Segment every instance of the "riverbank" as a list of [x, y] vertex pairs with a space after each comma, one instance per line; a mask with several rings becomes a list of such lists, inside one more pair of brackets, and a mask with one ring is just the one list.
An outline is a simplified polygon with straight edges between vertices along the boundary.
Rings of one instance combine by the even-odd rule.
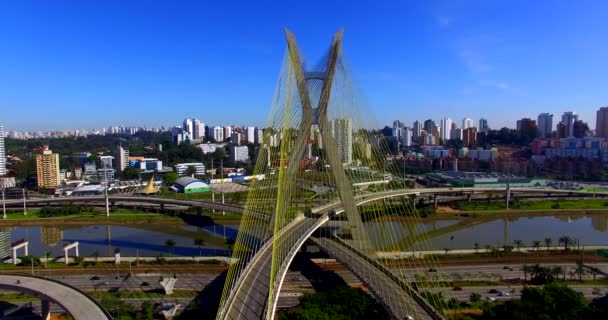
[[204, 215], [200, 215], [188, 213], [171, 213], [167, 214], [147, 212], [138, 210], [124, 209], [113, 210], [108, 217], [105, 212], [98, 210], [91, 212], [83, 212], [79, 214], [51, 216], [40, 216], [39, 210], [30, 210], [26, 216], [20, 211], [7, 212], [7, 219], [0, 220], [0, 227], [37, 226], [64, 226], [68, 225], [77, 226], [81, 226], [101, 224], [110, 225], [128, 225], [149, 224], [172, 225], [185, 225], [197, 222], [204, 224], [239, 224], [241, 216], [236, 214], [227, 213], [223, 216], [221, 213]]

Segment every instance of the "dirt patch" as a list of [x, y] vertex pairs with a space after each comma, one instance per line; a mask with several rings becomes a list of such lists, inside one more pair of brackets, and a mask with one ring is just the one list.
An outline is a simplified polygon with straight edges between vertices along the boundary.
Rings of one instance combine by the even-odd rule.
[[459, 212], [459, 211], [452, 208], [448, 206], [438, 206], [436, 210], [436, 212], [441, 213], [452, 213]]

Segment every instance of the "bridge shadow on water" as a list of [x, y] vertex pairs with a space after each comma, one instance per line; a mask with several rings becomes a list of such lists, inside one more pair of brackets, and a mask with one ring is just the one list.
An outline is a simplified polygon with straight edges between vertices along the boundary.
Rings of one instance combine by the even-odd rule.
[[227, 274], [227, 271], [224, 271], [204, 288], [192, 301], [176, 319], [179, 320], [194, 320], [207, 319], [212, 320], [216, 318], [219, 307], [223, 289]]

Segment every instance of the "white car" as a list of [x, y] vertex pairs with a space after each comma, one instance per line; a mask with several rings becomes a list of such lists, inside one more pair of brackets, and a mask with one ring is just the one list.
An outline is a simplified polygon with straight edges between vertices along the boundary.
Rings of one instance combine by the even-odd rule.
[[511, 296], [511, 294], [507, 292], [501, 292], [497, 295], [502, 296]]
[[496, 301], [497, 300], [493, 297], [486, 297], [486, 300], [492, 302]]

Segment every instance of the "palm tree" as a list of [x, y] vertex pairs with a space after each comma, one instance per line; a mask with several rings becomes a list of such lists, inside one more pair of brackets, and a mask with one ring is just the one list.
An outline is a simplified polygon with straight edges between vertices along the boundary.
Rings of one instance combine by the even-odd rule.
[[523, 244], [523, 241], [521, 240], [514, 240], [514, 243], [517, 248], [517, 251], [520, 252], [520, 249]]
[[444, 248], [445, 252], [446, 256], [450, 250], [449, 248]]
[[527, 282], [527, 276], [532, 270], [532, 266], [524, 264], [521, 269], [524, 273], [524, 282]]
[[550, 248], [552, 244], [552, 238], [546, 237], [548, 238], [544, 238], [544, 242], [547, 249], [548, 250], [550, 250]]
[[573, 244], [573, 239], [566, 235], [564, 235], [560, 237], [558, 241], [559, 244], [563, 244], [564, 246], [564, 251], [568, 251], [568, 246], [572, 244]]
[[202, 256], [202, 248], [205, 244], [205, 240], [201, 238], [196, 238], [198, 239], [194, 239], [194, 245], [198, 246], [199, 250], [199, 256]]
[[92, 255], [95, 259], [95, 263], [97, 266], [98, 262], [98, 261], [100, 254], [98, 250], [95, 251], [95, 253], [94, 251]]
[[488, 244], [484, 245], [486, 246], [483, 246], [487, 253], [490, 253], [491, 249], [492, 251], [492, 246]]
[[535, 248], [537, 252], [538, 252], [541, 245], [541, 241], [537, 240], [535, 240], [534, 242], [533, 240], [533, 245]]
[[45, 260], [46, 268], [50, 267], [49, 266], [49, 260], [51, 256], [51, 252], [50, 251], [46, 251], [45, 254]]
[[170, 239], [168, 239], [167, 241], [166, 239], [165, 245], [167, 248], [171, 253], [172, 256], [173, 254], [173, 249], [175, 245], [176, 244], [174, 240]]
[[479, 247], [480, 249], [480, 245], [477, 241], [476, 243], [475, 241], [474, 246], [475, 253], [478, 253]]
[[583, 265], [583, 264], [579, 262], [578, 261], [574, 270], [574, 272], [578, 275], [579, 279], [581, 282], [584, 275], [587, 271]]

